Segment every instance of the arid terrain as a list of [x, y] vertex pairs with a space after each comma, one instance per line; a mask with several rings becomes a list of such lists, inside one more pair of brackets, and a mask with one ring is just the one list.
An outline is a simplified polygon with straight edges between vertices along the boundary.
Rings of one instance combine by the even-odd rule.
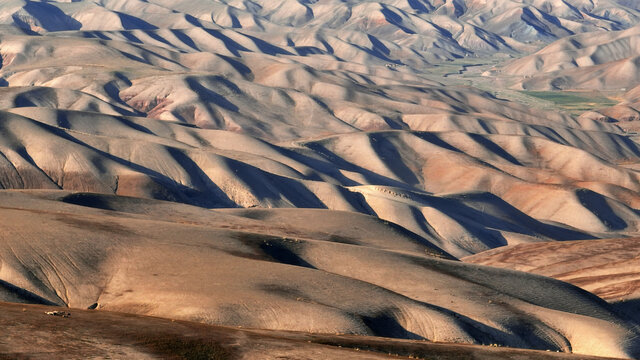
[[627, 0], [99, 0], [38, 1], [9, 0], [0, 2], [0, 325], [0, 358], [166, 358], [269, 359], [423, 358], [428, 359], [555, 359], [640, 358], [640, 3]]

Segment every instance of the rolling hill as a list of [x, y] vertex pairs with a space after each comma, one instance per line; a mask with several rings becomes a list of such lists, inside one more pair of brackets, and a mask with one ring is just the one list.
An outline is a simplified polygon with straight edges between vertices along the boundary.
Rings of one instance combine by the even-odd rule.
[[[10, 0], [0, 3], [0, 296], [0, 323], [10, 331], [9, 340], [0, 340], [0, 356], [58, 357], [60, 340], [69, 341], [70, 356], [189, 357], [186, 347], [229, 358], [276, 358], [285, 354], [316, 358], [418, 356], [548, 359], [577, 357], [538, 350], [623, 358], [640, 357], [639, 320], [630, 314], [636, 305], [640, 223], [640, 146], [633, 130], [638, 110], [636, 55], [640, 9], [634, 1], [529, 0], [241, 1], [229, 0], [51, 1]], [[618, 106], [578, 116], [504, 99], [497, 91], [508, 79], [519, 89], [627, 89]], [[467, 67], [483, 67], [498, 64], [484, 76], [484, 91], [465, 78]], [[37, 335], [48, 350], [40, 352], [28, 343]], [[72, 313], [70, 318], [43, 314], [53, 308]], [[64, 336], [50, 330], [57, 325], [67, 326]], [[151, 336], [148, 329], [156, 327], [164, 332]]]

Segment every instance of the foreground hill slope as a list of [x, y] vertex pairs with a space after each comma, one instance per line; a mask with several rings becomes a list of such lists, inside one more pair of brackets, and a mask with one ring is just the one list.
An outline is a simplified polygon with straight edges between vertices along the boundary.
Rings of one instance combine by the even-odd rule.
[[[484, 347], [480, 346], [343, 335], [317, 334], [243, 329], [204, 325], [195, 323], [101, 311], [78, 310], [63, 311], [71, 315], [64, 317], [47, 315], [46, 312], [61, 311], [57, 307], [2, 303], [0, 307], [0, 322], [7, 333], [0, 340], [0, 347], [5, 355], [18, 358], [43, 359], [54, 357], [63, 357], [67, 359], [84, 359], [88, 357], [134, 357], [140, 359], [172, 359], [191, 358], [236, 359], [269, 359], [287, 357], [310, 357], [328, 359], [386, 359], [436, 357], [443, 360], [464, 358], [485, 359], [514, 359], [530, 360], [565, 359], [604, 360], [608, 358], [496, 347]], [[58, 336], [62, 331], [66, 336]]]
[[505, 346], [568, 351], [583, 354], [633, 357], [637, 355], [635, 323], [625, 320], [602, 300], [569, 284], [534, 275], [468, 264], [452, 260], [406, 230], [390, 226], [373, 217], [322, 210], [210, 210], [164, 202], [102, 195], [60, 192], [11, 192], [1, 192], [2, 243], [0, 249], [2, 286], [1, 297], [6, 301], [44, 304], [117, 311], [218, 324], [267, 329], [308, 331], [320, 333], [343, 333], [478, 344], [498, 343]]
[[586, 241], [572, 241], [556, 243], [523, 244], [496, 249], [464, 258], [465, 262], [530, 272], [547, 276], [569, 282], [595, 294], [604, 299], [620, 310], [626, 312], [629, 318], [640, 320], [640, 294], [638, 290], [640, 281], [640, 251], [637, 238], [594, 240]]

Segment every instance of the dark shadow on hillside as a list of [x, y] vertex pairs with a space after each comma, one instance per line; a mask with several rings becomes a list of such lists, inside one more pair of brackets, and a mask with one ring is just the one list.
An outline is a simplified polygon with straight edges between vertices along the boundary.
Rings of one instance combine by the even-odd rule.
[[260, 244], [260, 248], [264, 253], [272, 258], [276, 261], [280, 263], [295, 266], [305, 267], [308, 268], [315, 269], [315, 267], [303, 259], [299, 256], [287, 246], [279, 242], [271, 242], [267, 241]]
[[155, 135], [153, 132], [146, 127], [136, 123], [126, 118], [122, 117], [118, 117], [117, 119], [124, 125], [136, 131], [142, 132], [143, 133]]
[[[516, 228], [506, 221], [492, 223], [493, 217], [484, 213], [475, 211], [474, 209], [467, 207], [463, 204], [445, 204], [437, 201], [427, 203], [456, 221], [458, 225], [484, 245], [489, 248], [494, 248], [509, 245], [506, 239], [499, 230], [505, 230], [512, 229], [513, 232], [526, 233], [531, 233], [530, 229], [522, 228]], [[417, 223], [428, 223], [428, 221], [420, 211], [414, 208], [412, 211]], [[477, 249], [477, 246], [471, 245], [465, 247], [463, 243], [459, 246], [471, 252]], [[437, 236], [435, 232], [431, 230], [431, 235], [435, 237]], [[430, 229], [425, 226], [421, 226], [425, 229]], [[460, 208], [460, 213], [455, 209]], [[434, 199], [439, 199], [435, 196]]]
[[[231, 255], [239, 257], [272, 262], [314, 269], [315, 267], [299, 256], [296, 252], [296, 248], [303, 246], [299, 243], [294, 242], [294, 240], [265, 234], [249, 232], [236, 232], [230, 235], [236, 240], [243, 244], [249, 251], [237, 251], [222, 250]], [[267, 211], [252, 212], [254, 215], [262, 213], [268, 215]], [[217, 249], [215, 243], [211, 246]], [[277, 292], [283, 289], [276, 289]], [[245, 212], [245, 215], [239, 215], [247, 217]]]
[[587, 316], [607, 321], [615, 321], [620, 318], [614, 308], [604, 300], [589, 292], [574, 285], [558, 280], [534, 274], [479, 265], [456, 262], [410, 257], [410, 261], [417, 265], [473, 283], [501, 294], [513, 297], [535, 305], [555, 310]]
[[403, 182], [411, 186], [417, 185], [421, 182], [415, 175], [413, 170], [410, 169], [403, 161], [403, 156], [398, 150], [399, 145], [392, 143], [393, 137], [378, 133], [372, 133], [369, 137], [371, 147], [377, 155], [394, 174], [398, 178]]
[[367, 35], [368, 38], [372, 45], [372, 49], [377, 52], [384, 54], [385, 56], [389, 56], [390, 54], [390, 49], [386, 46], [376, 37], [371, 35]]
[[541, 35], [550, 38], [555, 38], [552, 32], [547, 25], [540, 21], [530, 9], [526, 7], [522, 8], [522, 13], [521, 20], [525, 22], [525, 23], [533, 28]]
[[224, 97], [210, 89], [206, 87], [199, 82], [197, 78], [193, 77], [186, 77], [185, 81], [191, 90], [195, 92], [198, 96], [200, 100], [208, 110], [212, 113], [214, 112], [210, 104], [213, 103], [220, 107], [233, 112], [237, 112], [240, 110], [239, 107], [232, 103]]
[[153, 39], [158, 41], [170, 47], [175, 48], [175, 45], [171, 43], [167, 40], [159, 35], [158, 34], [156, 31], [150, 30], [146, 30], [148, 31], [144, 31], [144, 33]]
[[[433, 10], [433, 9], [432, 5], [427, 2], [423, 2], [419, 0], [408, 0], [408, 3], [411, 8], [418, 13], [428, 13]], [[426, 5], [430, 5], [428, 9]]]
[[405, 339], [419, 340], [423, 340], [424, 338], [404, 328], [398, 321], [392, 310], [388, 310], [369, 316], [360, 316], [363, 322], [376, 336]]
[[499, 156], [512, 164], [522, 166], [522, 164], [514, 157], [497, 144], [485, 137], [481, 135], [475, 134], [468, 134], [475, 142], [483, 147], [490, 152], [495, 154]]
[[382, 118], [389, 127], [390, 128], [394, 130], [399, 130], [408, 129], [408, 126], [405, 124], [400, 120], [397, 121], [387, 116], [382, 116]]
[[251, 165], [229, 158], [225, 158], [226, 165], [235, 175], [250, 191], [253, 196], [261, 202], [268, 201], [282, 202], [283, 201], [290, 203], [295, 207], [304, 208], [326, 208], [326, 206], [317, 196], [300, 182], [294, 179], [269, 173]]
[[[574, 35], [575, 33], [564, 26], [557, 17], [551, 15], [545, 12], [540, 12], [544, 20], [550, 23], [567, 32], [568, 35]], [[567, 6], [571, 7], [579, 12], [576, 8], [571, 6], [572, 5], [568, 2], [564, 2], [568, 5]]]
[[[534, 236], [536, 233], [556, 240], [581, 240], [594, 239], [592, 235], [577, 230], [544, 223], [529, 216], [494, 194], [486, 192], [480, 193], [471, 193], [443, 198], [429, 196], [428, 201], [455, 218], [459, 218], [463, 221], [478, 222], [491, 228]], [[486, 208], [492, 209], [493, 215], [482, 209]], [[474, 204], [466, 205], [465, 202]]]
[[256, 37], [251, 36], [245, 34], [245, 36], [249, 38], [256, 46], [263, 53], [274, 56], [281, 55], [295, 55], [281, 48]]
[[234, 12], [231, 8], [227, 10], [227, 14], [229, 17], [231, 21], [231, 27], [234, 28], [242, 28], [241, 21], [240, 23], [239, 19], [235, 13], [234, 15], [235, 10]]
[[[392, 186], [407, 189], [407, 184], [378, 174], [347, 161], [322, 145], [321, 143], [306, 143], [304, 146], [326, 159], [326, 161], [315, 159], [295, 152], [291, 157], [319, 171], [338, 179], [347, 186], [361, 185], [347, 178], [343, 174], [338, 171], [340, 169], [359, 173], [366, 179], [366, 183], [374, 185], [379, 185]], [[287, 150], [282, 149], [287, 157], [291, 153]]]
[[139, 18], [123, 13], [119, 12], [115, 12], [120, 19], [122, 25], [125, 30], [139, 29], [144, 30], [150, 30], [157, 29], [159, 28]]
[[177, 38], [186, 45], [193, 49], [197, 51], [201, 51], [197, 45], [193, 40], [193, 39], [180, 30], [171, 30], [172, 34]]
[[163, 174], [154, 170], [116, 156], [92, 146], [74, 137], [62, 129], [38, 122], [34, 122], [34, 125], [42, 127], [46, 131], [51, 133], [65, 140], [76, 144], [96, 153], [96, 158], [93, 164], [99, 168], [102, 166], [98, 163], [102, 159], [107, 159], [126, 167], [134, 171], [147, 176], [151, 183], [148, 185], [154, 187], [150, 190], [154, 199], [179, 202], [197, 206], [209, 208], [230, 207], [236, 207], [237, 205], [226, 197], [218, 197], [211, 191], [206, 192], [186, 186]]
[[111, 195], [100, 194], [94, 193], [77, 193], [75, 194], [71, 194], [66, 196], [61, 199], [62, 202], [75, 205], [93, 208], [113, 211], [117, 209], [112, 206], [109, 196], [113, 196]]
[[42, 87], [44, 88], [35, 88], [31, 90], [26, 91], [17, 95], [14, 99], [14, 107], [46, 107], [57, 108], [57, 96], [56, 92], [52, 89]]
[[[103, 88], [107, 94], [111, 99], [125, 107], [130, 108], [130, 106], [121, 98], [120, 93], [120, 88], [121, 86], [117, 80], [113, 80], [106, 83]], [[122, 108], [118, 108], [118, 112], [122, 115], [127, 116], [146, 116], [146, 114], [135, 109], [131, 111]], [[132, 84], [130, 80], [124, 75], [120, 73], [116, 72], [114, 76], [128, 87]]]
[[630, 300], [625, 300], [611, 303], [611, 306], [622, 315], [633, 322], [640, 327], [640, 299], [632, 299]]
[[324, 51], [314, 46], [296, 46], [298, 47], [294, 47], [294, 49], [297, 53], [298, 55], [303, 56], [313, 55], [324, 54]]
[[132, 33], [128, 31], [121, 31], [120, 33], [128, 42], [142, 44], [143, 42], [136, 36]]
[[442, 148], [462, 154], [464, 153], [463, 151], [441, 139], [438, 135], [432, 132], [413, 132], [412, 134], [421, 139], [432, 144]]
[[225, 61], [230, 65], [237, 71], [246, 79], [250, 81], [252, 81], [254, 78], [253, 74], [250, 68], [245, 65], [239, 61], [230, 57], [222, 55], [218, 56]]
[[235, 56], [240, 57], [240, 51], [245, 52], [252, 52], [249, 49], [241, 45], [233, 40], [222, 33], [222, 31], [218, 30], [203, 28], [204, 31], [223, 42], [226, 48]]
[[[45, 2], [39, 2], [27, 0], [25, 5], [22, 8], [37, 21], [37, 25], [47, 31], [79, 30], [82, 26], [82, 24], [66, 14], [57, 7]], [[14, 22], [18, 27], [29, 30], [31, 29], [31, 25], [23, 18], [17, 14], [13, 14], [12, 18]]]
[[0, 279], [0, 295], [2, 295], [3, 301], [17, 302], [24, 303], [32, 304], [51, 305], [56, 306], [62, 304], [57, 304], [35, 294], [25, 289], [16, 286], [10, 283]]
[[388, 8], [389, 7], [384, 6], [381, 12], [389, 23], [394, 25], [404, 32], [408, 34], [414, 34], [416, 33], [412, 30], [408, 28], [403, 24], [402, 17], [397, 14]]
[[627, 223], [623, 219], [619, 217], [607, 202], [604, 196], [588, 189], [580, 189], [575, 192], [579, 200], [584, 207], [595, 215], [608, 229], [614, 230], [622, 230], [628, 227]]
[[100, 31], [89, 31], [85, 32], [82, 32], [82, 36], [85, 38], [95, 38], [103, 40], [111, 40], [111, 38], [110, 38]]
[[167, 147], [167, 151], [171, 156], [185, 171], [188, 174], [190, 182], [195, 189], [205, 194], [212, 194], [217, 199], [221, 200], [223, 206], [228, 207], [234, 207], [235, 203], [225, 194], [223, 190], [218, 187], [200, 167], [197, 163], [196, 163], [180, 149]]

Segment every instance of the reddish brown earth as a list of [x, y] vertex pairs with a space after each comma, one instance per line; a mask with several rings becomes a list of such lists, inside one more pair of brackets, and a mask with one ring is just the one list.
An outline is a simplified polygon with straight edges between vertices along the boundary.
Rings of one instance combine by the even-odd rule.
[[640, 303], [640, 238], [625, 238], [623, 239], [614, 239], [544, 243], [523, 244], [496, 249], [464, 258], [465, 262], [530, 272], [555, 278], [571, 283], [595, 294], [621, 308], [637, 318]]

